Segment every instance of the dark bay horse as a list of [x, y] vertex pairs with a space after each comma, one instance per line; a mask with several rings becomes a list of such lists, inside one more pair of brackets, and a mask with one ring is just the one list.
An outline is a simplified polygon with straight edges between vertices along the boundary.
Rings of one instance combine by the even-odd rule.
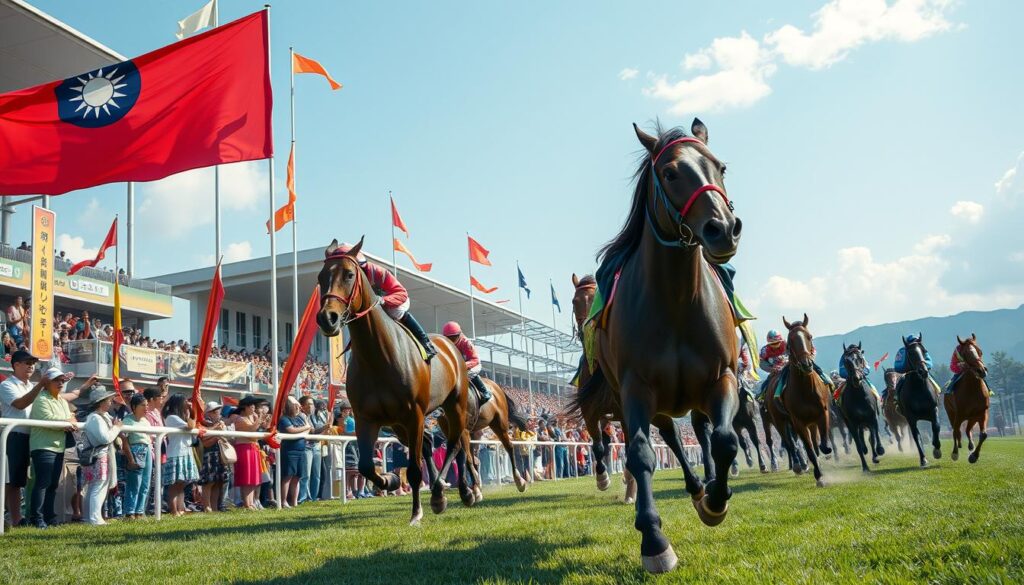
[[839, 405], [834, 400], [830, 400], [830, 419], [829, 440], [834, 453], [830, 456], [838, 460], [839, 454], [835, 440], [835, 430], [839, 432], [841, 444], [846, 454], [850, 453], [849, 445], [851, 441], [848, 428], [841, 412]]
[[881, 443], [878, 421], [880, 415], [878, 402], [868, 383], [864, 370], [867, 366], [862, 350], [862, 344], [848, 346], [843, 345], [842, 361], [848, 376], [841, 390], [839, 401], [839, 408], [860, 457], [863, 471], [869, 471], [865, 457], [868, 451], [868, 446], [865, 441], [863, 432], [867, 431], [872, 455], [872, 462], [877, 464], [879, 456], [884, 455], [884, 449]]
[[771, 375], [768, 384], [767, 397], [760, 405], [760, 411], [766, 446], [770, 456], [771, 471], [775, 472], [779, 470], [775, 447], [774, 435], [777, 434], [781, 442], [781, 447], [786, 453], [789, 469], [799, 475], [808, 469], [800, 449], [796, 447], [796, 440], [793, 434], [791, 425], [786, 417], [779, 413], [779, 420], [773, 419], [773, 413], [769, 412], [767, 404], [772, 398], [772, 394], [777, 383]]
[[[964, 370], [949, 394], [944, 395], [944, 406], [953, 430], [953, 450], [951, 456], [954, 461], [958, 459], [962, 440], [960, 426], [966, 422], [965, 432], [968, 438], [969, 462], [974, 464], [978, 460], [983, 442], [987, 439], [987, 432], [990, 402], [989, 393], [986, 381], [987, 368], [983, 360], [983, 353], [973, 332], [970, 338], [963, 340], [957, 337], [958, 346], [957, 350], [964, 363]], [[971, 430], [974, 425], [979, 425], [980, 434], [976, 448], [972, 443]]]
[[938, 419], [938, 399], [929, 379], [930, 369], [925, 358], [925, 349], [921, 338], [908, 342], [907, 338], [902, 338], [906, 355], [907, 372], [898, 384], [897, 391], [900, 410], [906, 419], [919, 454], [920, 464], [923, 468], [927, 463], [917, 422], [924, 420], [930, 422], [933, 447], [933, 456], [937, 459], [941, 459], [941, 449]]
[[[400, 324], [386, 314], [357, 259], [363, 240], [349, 251], [342, 254], [336, 239], [326, 250], [324, 265], [318, 276], [319, 287], [324, 292], [317, 322], [325, 337], [335, 337], [347, 325], [352, 343], [347, 382], [347, 392], [353, 411], [359, 456], [359, 472], [383, 492], [397, 490], [401, 481], [394, 473], [378, 474], [373, 463], [374, 448], [381, 426], [390, 426], [409, 449], [408, 481], [412, 487], [413, 510], [410, 525], [418, 524], [422, 516], [419, 489], [422, 479], [421, 464], [425, 455], [432, 493], [431, 508], [436, 513], [442, 513], [447, 505], [443, 480], [461, 445], [467, 422], [468, 377], [465, 363], [460, 353], [446, 337], [434, 335], [432, 339], [439, 353], [428, 363], [424, 361], [419, 346]], [[447, 452], [441, 470], [435, 470], [431, 456], [432, 447], [423, 440], [424, 416], [440, 407], [444, 408], [443, 428], [447, 441]], [[466, 482], [465, 469], [459, 469], [459, 495], [467, 505], [475, 499]]]
[[[751, 444], [756, 454], [759, 467], [761, 473], [767, 473], [768, 470], [761, 451], [761, 443], [757, 431], [756, 420], [759, 413], [759, 404], [747, 391], [739, 392], [739, 407], [736, 415], [733, 420], [733, 428], [736, 433], [748, 467], [753, 467], [753, 460], [751, 456]], [[734, 474], [738, 472], [735, 461], [733, 465]], [[743, 436], [743, 429], [747, 434], [747, 440]]]
[[803, 321], [790, 323], [783, 317], [783, 323], [788, 330], [787, 351], [789, 356], [788, 375], [782, 395], [782, 401], [786, 412], [780, 412], [772, 396], [766, 396], [765, 403], [774, 422], [781, 428], [787, 420], [792, 426], [794, 435], [802, 441], [807, 456], [813, 468], [817, 486], [825, 486], [817, 455], [819, 451], [826, 455], [832, 452], [828, 444], [829, 422], [830, 417], [829, 404], [831, 397], [828, 388], [815, 371], [813, 358], [815, 353], [812, 336], [808, 328], [808, 318], [805, 313]]
[[[606, 324], [596, 330], [596, 352], [599, 368], [577, 395], [577, 405], [583, 413], [607, 414], [617, 401], [624, 417], [627, 440], [627, 467], [638, 482], [635, 526], [641, 533], [642, 565], [649, 572], [669, 572], [677, 563], [677, 556], [663, 532], [653, 496], [652, 477], [656, 462], [650, 436], [650, 425], [662, 417], [680, 416], [696, 409], [710, 417], [714, 425], [711, 441], [715, 467], [727, 470], [737, 455], [738, 442], [731, 423], [738, 407], [736, 369], [738, 357], [738, 344], [732, 307], [710, 263], [726, 263], [738, 249], [741, 228], [722, 185], [725, 167], [707, 148], [707, 128], [698, 120], [693, 121], [691, 138], [677, 128], [652, 137], [633, 125], [639, 140], [646, 150], [636, 173], [636, 186], [628, 218], [620, 233], [602, 250], [602, 269], [617, 273], [616, 296], [606, 310]], [[684, 480], [700, 519], [709, 526], [724, 521], [731, 492], [727, 473], [705, 486], [693, 476], [683, 456]]]
[[901, 376], [895, 369], [889, 368], [885, 370], [884, 377], [886, 386], [882, 409], [884, 418], [889, 429], [896, 442], [899, 451], [903, 453], [903, 447], [902, 442], [907, 430], [908, 424], [906, 419], [898, 410], [896, 404], [896, 386]]
[[[489, 428], [501, 443], [511, 461], [514, 482], [519, 492], [526, 492], [527, 484], [517, 469], [512, 445], [509, 436], [510, 422], [523, 432], [527, 429], [527, 421], [512, 398], [493, 380], [481, 377], [492, 394], [492, 399], [485, 404], [470, 422], [463, 445], [463, 451], [472, 453], [469, 440], [479, 440], [484, 430]], [[477, 502], [483, 500], [479, 470], [474, 458], [470, 458], [468, 465], [474, 481], [473, 491]], [[470, 394], [469, 401], [472, 402], [469, 410], [474, 411], [478, 408], [475, 392]]]

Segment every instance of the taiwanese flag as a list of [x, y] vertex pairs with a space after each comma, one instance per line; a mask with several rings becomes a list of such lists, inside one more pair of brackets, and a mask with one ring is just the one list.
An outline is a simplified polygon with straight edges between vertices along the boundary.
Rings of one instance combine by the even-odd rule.
[[489, 251], [473, 238], [468, 235], [469, 259], [474, 262], [487, 266], [491, 266], [492, 265], [488, 258], [489, 254]]
[[265, 10], [199, 35], [194, 36], [131, 60], [113, 64], [63, 80], [0, 95], [0, 194], [56, 194], [112, 182], [153, 181], [181, 171], [220, 164], [267, 158], [273, 155], [271, 121], [272, 97], [268, 64], [268, 17]]

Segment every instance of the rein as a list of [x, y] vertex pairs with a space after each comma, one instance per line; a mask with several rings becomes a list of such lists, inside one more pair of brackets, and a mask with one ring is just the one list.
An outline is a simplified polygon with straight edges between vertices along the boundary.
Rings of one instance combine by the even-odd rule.
[[731, 211], [735, 208], [723, 189], [717, 185], [709, 184], [699, 187], [693, 191], [682, 208], [677, 210], [673, 205], [663, 188], [656, 172], [656, 165], [661, 156], [672, 146], [682, 143], [688, 143], [705, 144], [698, 139], [690, 137], [684, 137], [672, 141], [665, 145], [651, 160], [651, 171], [655, 194], [655, 215], [659, 201], [664, 206], [670, 217], [676, 224], [679, 239], [671, 240], [663, 237], [658, 231], [657, 224], [651, 216], [650, 206], [645, 207], [645, 212], [648, 222], [652, 224], [654, 236], [659, 243], [668, 247], [691, 248], [700, 244], [692, 230], [685, 222], [685, 217], [696, 201], [699, 196], [706, 192], [717, 192], [725, 202]]
[[[357, 276], [352, 291], [351, 295], [347, 298], [341, 295], [329, 292], [322, 295], [321, 300], [321, 305], [328, 299], [336, 299], [345, 305], [345, 309], [341, 316], [339, 328], [344, 327], [356, 321], [370, 313], [382, 300], [378, 297], [366, 309], [357, 312], [353, 312], [351, 307], [352, 301], [358, 298], [362, 281], [362, 277]], [[335, 260], [341, 260], [348, 258], [356, 262], [357, 270], [361, 272], [361, 267], [358, 266], [358, 261], [344, 254], [335, 254], [325, 258], [325, 265], [328, 261]]]

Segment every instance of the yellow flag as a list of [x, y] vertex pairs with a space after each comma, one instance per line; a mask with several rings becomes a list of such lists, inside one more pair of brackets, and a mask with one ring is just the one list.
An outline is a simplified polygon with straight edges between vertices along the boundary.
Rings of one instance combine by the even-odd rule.
[[112, 379], [114, 387], [119, 390], [120, 379], [119, 366], [119, 357], [120, 347], [123, 342], [123, 335], [121, 319], [121, 308], [118, 279], [115, 277], [114, 290], [114, 307], [113, 322], [114, 336], [113, 341], [112, 374]]

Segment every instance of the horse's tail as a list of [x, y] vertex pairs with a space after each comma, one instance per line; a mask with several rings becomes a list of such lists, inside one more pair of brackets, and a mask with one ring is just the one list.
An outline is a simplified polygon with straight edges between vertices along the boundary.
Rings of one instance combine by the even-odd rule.
[[[597, 368], [591, 373], [589, 380], [581, 387], [577, 391], [564, 410], [564, 414], [586, 420], [597, 420], [606, 413], [612, 412], [614, 404], [614, 394], [601, 369]], [[580, 369], [587, 367], [586, 358], [581, 356]]]
[[521, 431], [527, 431], [527, 420], [524, 415], [515, 402], [510, 393], [506, 392], [504, 393], [507, 406], [509, 423], [513, 425]]

